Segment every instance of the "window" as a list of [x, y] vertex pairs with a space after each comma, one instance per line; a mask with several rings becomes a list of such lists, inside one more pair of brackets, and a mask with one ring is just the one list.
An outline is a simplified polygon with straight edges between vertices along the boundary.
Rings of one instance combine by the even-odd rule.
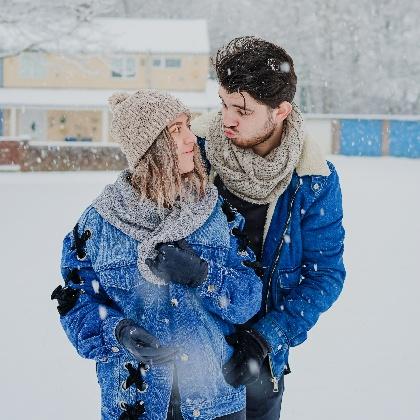
[[20, 55], [19, 70], [19, 74], [22, 79], [41, 79], [46, 78], [47, 74], [47, 62], [46, 57], [42, 53], [30, 52], [25, 52]]
[[160, 56], [156, 56], [152, 58], [152, 67], [155, 68], [180, 68], [181, 66], [181, 59], [179, 58], [167, 58]]
[[170, 68], [180, 68], [181, 66], [181, 59], [177, 58], [166, 58], [165, 63], [165, 67]]
[[124, 79], [136, 77], [136, 62], [134, 57], [114, 57], [111, 62], [111, 74], [112, 78], [124, 78]]

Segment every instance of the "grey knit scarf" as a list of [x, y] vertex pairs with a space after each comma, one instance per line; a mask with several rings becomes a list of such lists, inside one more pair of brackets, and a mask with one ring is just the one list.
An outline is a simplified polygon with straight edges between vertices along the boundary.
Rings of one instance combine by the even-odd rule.
[[216, 173], [220, 176], [228, 190], [237, 196], [249, 202], [259, 204], [268, 204], [283, 193], [289, 184], [294, 170], [298, 163], [302, 153], [304, 140], [303, 119], [300, 111], [296, 104], [292, 103], [292, 111], [285, 121], [282, 137], [281, 144], [264, 157], [255, 154], [252, 149], [242, 149], [236, 146], [224, 135], [222, 116], [220, 112], [211, 122], [209, 129], [209, 140], [206, 144], [206, 155]]
[[161, 209], [151, 200], [141, 199], [139, 195], [129, 181], [130, 173], [127, 169], [120, 173], [115, 183], [106, 186], [103, 192], [93, 201], [93, 206], [105, 220], [138, 242], [138, 269], [145, 279], [152, 283], [159, 284], [165, 284], [165, 282], [153, 274], [145, 263], [146, 258], [154, 258], [157, 254], [155, 248], [156, 244], [163, 242], [176, 241], [186, 237], [203, 225], [212, 212], [216, 204], [218, 196], [216, 187], [208, 185], [204, 198], [197, 200], [186, 200], [178, 201], [174, 207], [170, 209], [165, 208]]

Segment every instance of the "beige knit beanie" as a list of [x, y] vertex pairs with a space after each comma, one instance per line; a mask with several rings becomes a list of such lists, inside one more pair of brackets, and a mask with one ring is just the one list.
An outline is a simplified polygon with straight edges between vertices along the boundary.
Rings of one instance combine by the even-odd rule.
[[167, 125], [173, 120], [183, 113], [187, 114], [190, 118], [190, 110], [176, 98], [167, 93], [156, 90], [139, 90], [132, 94], [120, 92], [114, 93], [108, 100], [113, 117], [111, 122], [110, 133], [113, 139], [120, 144], [121, 149], [126, 156], [130, 170], [133, 170], [137, 164]]

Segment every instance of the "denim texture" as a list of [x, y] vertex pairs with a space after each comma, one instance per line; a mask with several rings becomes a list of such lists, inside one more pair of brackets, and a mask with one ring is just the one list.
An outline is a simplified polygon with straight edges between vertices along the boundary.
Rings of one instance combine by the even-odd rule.
[[[237, 212], [233, 221], [228, 222], [222, 210], [222, 200], [219, 199], [214, 211], [202, 227], [186, 238], [196, 253], [209, 263], [209, 273], [205, 282], [196, 289], [177, 284], [157, 285], [146, 281], [137, 270], [137, 242], [103, 219], [93, 207], [86, 209], [78, 223], [78, 236], [89, 230], [85, 246], [86, 256], [81, 259], [77, 257], [73, 231], [64, 238], [61, 267], [66, 286], [82, 290], [74, 307], [60, 319], [68, 338], [82, 357], [95, 360], [102, 401], [102, 419], [118, 419], [127, 405], [132, 406], [141, 401], [146, 412], [140, 418], [157, 420], [166, 418], [172, 386], [173, 364], [142, 366], [116, 341], [115, 326], [124, 318], [132, 319], [157, 337], [163, 345], [177, 347], [178, 353], [175, 363], [177, 371], [182, 414], [185, 419], [210, 419], [241, 411], [245, 406], [245, 387], [234, 388], [225, 382], [221, 367], [232, 356], [232, 349], [223, 338], [234, 331], [234, 324], [244, 323], [257, 313], [261, 305], [262, 283], [251, 268], [244, 266], [242, 261], [255, 259], [252, 251], [239, 252], [237, 239], [231, 232], [234, 227], [243, 228], [244, 220]], [[141, 373], [141, 380], [147, 384], [140, 391], [135, 383], [127, 387], [130, 365]], [[78, 272], [77, 278], [70, 273]]]
[[252, 319], [252, 326], [263, 335], [271, 346], [269, 361], [273, 376], [279, 380], [284, 372], [288, 357], [290, 347], [297, 346], [307, 339], [307, 333], [316, 323], [321, 313], [327, 310], [338, 297], [342, 289], [345, 277], [345, 270], [343, 262], [344, 240], [342, 201], [338, 175], [333, 165], [328, 162], [331, 173], [327, 176], [298, 176], [295, 171], [289, 186], [276, 202], [264, 244], [261, 264], [266, 267], [263, 279], [263, 303], [258, 315]]

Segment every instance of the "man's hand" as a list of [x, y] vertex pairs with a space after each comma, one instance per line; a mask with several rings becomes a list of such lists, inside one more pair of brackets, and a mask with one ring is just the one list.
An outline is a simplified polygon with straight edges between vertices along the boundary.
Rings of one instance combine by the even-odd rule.
[[230, 360], [223, 366], [223, 372], [226, 382], [235, 387], [242, 385], [246, 385], [251, 383], [258, 379], [264, 360], [268, 354], [270, 349], [264, 338], [256, 331], [251, 328], [243, 327], [239, 327], [237, 332], [226, 337], [227, 342], [234, 347], [234, 353]]
[[145, 261], [152, 272], [158, 277], [168, 282], [174, 282], [192, 287], [196, 287], [203, 283], [207, 277], [208, 271], [208, 265], [206, 261], [197, 256], [193, 250], [184, 239], [179, 241], [159, 244], [155, 247], [158, 252], [157, 257], [153, 260], [149, 258]]
[[148, 363], [155, 363], [157, 364], [169, 362], [174, 360], [177, 351], [175, 349], [166, 347], [161, 347], [158, 340], [156, 338], [143, 328], [139, 326], [133, 321], [128, 319], [124, 319], [117, 324], [116, 331], [116, 337], [119, 343], [131, 353], [139, 362]]

